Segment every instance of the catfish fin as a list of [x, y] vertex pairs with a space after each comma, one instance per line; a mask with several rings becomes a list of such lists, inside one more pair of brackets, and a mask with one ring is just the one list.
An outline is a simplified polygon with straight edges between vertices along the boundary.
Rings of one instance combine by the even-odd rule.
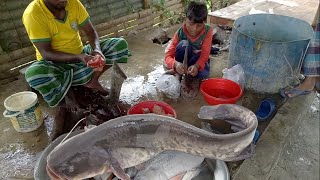
[[119, 163], [116, 159], [112, 158], [111, 159], [111, 164], [110, 168], [114, 175], [118, 177], [119, 179], [124, 180], [131, 180], [130, 176], [122, 169]]

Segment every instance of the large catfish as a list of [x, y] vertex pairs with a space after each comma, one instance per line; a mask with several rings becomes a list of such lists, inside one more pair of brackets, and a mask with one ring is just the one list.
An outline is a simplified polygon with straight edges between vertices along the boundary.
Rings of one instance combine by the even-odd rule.
[[240, 154], [252, 141], [258, 124], [255, 114], [249, 110], [239, 105], [219, 105], [215, 106], [205, 106], [200, 109], [199, 119], [217, 119], [224, 120], [230, 123], [238, 132], [230, 134], [215, 134], [201, 129], [179, 120], [169, 117], [152, 114], [147, 114], [123, 116], [109, 121], [94, 128], [88, 131], [72, 137], [56, 147], [49, 155], [47, 159], [47, 171], [53, 177], [63, 179], [82, 179], [92, 177], [96, 175], [111, 171], [121, 179], [129, 179], [129, 176], [125, 173], [123, 169], [137, 165], [151, 158], [161, 152], [169, 150], [179, 151], [206, 158], [217, 159], [227, 161], [238, 160]]

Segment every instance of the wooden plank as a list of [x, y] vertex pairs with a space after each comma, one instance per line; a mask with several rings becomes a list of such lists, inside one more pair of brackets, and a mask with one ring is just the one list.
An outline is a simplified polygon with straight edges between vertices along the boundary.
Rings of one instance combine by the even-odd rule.
[[318, 19], [320, 15], [320, 5], [319, 3], [316, 15], [314, 18], [314, 19], [312, 23], [312, 26], [315, 30], [318, 20]]
[[36, 58], [35, 54], [31, 54], [31, 55], [26, 56], [15, 60], [10, 62], [10, 63], [4, 64], [3, 63], [0, 67], [0, 72], [3, 72], [8, 71], [13, 68], [25, 63], [35, 60]]
[[[163, 23], [170, 20], [170, 18], [163, 20], [162, 21], [160, 17], [159, 19], [159, 14], [155, 15], [151, 15], [152, 18], [146, 17], [145, 20], [141, 20], [139, 24], [139, 25], [132, 27], [120, 32], [116, 33], [117, 36], [123, 36], [127, 35], [130, 31], [141, 31], [145, 29], [153, 26], [160, 23]], [[175, 12], [179, 13], [183, 12], [184, 9], [182, 7], [178, 9], [175, 9]]]
[[8, 63], [17, 59], [19, 59], [29, 55], [35, 54], [35, 50], [33, 46], [29, 46], [29, 47], [19, 49], [15, 51], [11, 52], [7, 54], [0, 55], [0, 65]]
[[257, 10], [268, 12], [268, 9], [273, 9], [274, 14], [284, 15], [293, 17], [301, 19], [306, 21], [311, 24], [316, 13], [319, 2], [316, 0], [295, 0], [290, 2], [296, 3], [299, 5], [291, 7], [290, 4], [286, 4], [286, 0], [284, 4], [280, 1], [278, 2], [275, 0], [270, 1], [262, 0], [257, 1], [249, 0], [243, 0], [230, 6], [217, 11], [211, 12], [208, 14], [209, 22], [213, 24], [218, 24], [223, 25], [232, 26], [234, 20], [244, 15], [248, 15], [250, 10], [254, 7]]
[[148, 22], [157, 16], [161, 15], [159, 14], [161, 13], [150, 13], [148, 16], [146, 13], [146, 16], [138, 19], [134, 21], [122, 23], [114, 26], [113, 28], [98, 32], [100, 36], [106, 35], [112, 33], [116, 33], [116, 34], [121, 30], [126, 29], [133, 26], [137, 26], [142, 23]]
[[[102, 36], [103, 38], [110, 37], [117, 37], [124, 36], [131, 32], [132, 31], [140, 31], [147, 28], [151, 27], [161, 22], [161, 20], [162, 19], [158, 18], [163, 12], [161, 10], [160, 12], [152, 14], [143, 18], [138, 19], [134, 21], [122, 24], [124, 25], [120, 27], [127, 27], [124, 29], [119, 29], [118, 32], [112, 31], [114, 32], [109, 31], [107, 35]], [[179, 8], [181, 9], [175, 9], [176, 12], [182, 12], [183, 10], [183, 8]], [[171, 7], [177, 7], [176, 5]], [[163, 20], [165, 21], [169, 20], [167, 19]]]
[[18, 76], [17, 78], [18, 74], [17, 76], [13, 76], [12, 78], [12, 76], [6, 79], [0, 80], [0, 85], [5, 85], [14, 81], [18, 79]]
[[4, 54], [4, 52], [1, 46], [0, 47], [0, 55]]
[[26, 8], [29, 4], [30, 2], [31, 4], [32, 0], [22, 0], [24, 1], [18, 0], [7, 0], [5, 3], [5, 8], [8, 10], [13, 10], [21, 8]]
[[231, 18], [229, 18], [234, 20], [245, 15], [249, 15], [250, 10], [254, 7], [256, 10], [260, 10], [259, 6], [260, 7], [264, 7], [262, 8], [267, 9], [272, 8], [278, 6], [276, 3], [269, 2], [263, 1], [265, 2], [253, 3], [248, 6], [244, 7], [243, 7], [240, 9], [238, 9], [234, 11], [231, 14]]
[[128, 9], [122, 8], [124, 9], [118, 10], [120, 11], [115, 11], [111, 12], [110, 16], [109, 14], [101, 14], [91, 18], [91, 21], [95, 24], [104, 23], [102, 22], [108, 21], [113, 19], [117, 19], [117, 18], [125, 16], [130, 13], [129, 12]]
[[2, 21], [0, 22], [1, 24], [0, 29], [0, 33], [1, 31], [4, 32], [10, 30], [14, 30], [15, 28], [15, 26], [13, 22], [8, 20], [4, 20], [6, 21]]
[[[232, 12], [228, 12], [224, 7], [224, 10], [220, 11], [221, 12], [212, 13], [210, 14], [214, 14], [214, 17], [210, 16], [209, 21], [212, 24], [217, 24], [227, 26], [232, 26], [235, 19], [236, 19], [242, 16], [250, 14], [249, 13], [254, 4], [256, 6], [255, 9], [257, 10], [266, 11], [271, 8], [273, 8], [279, 6], [277, 3], [275, 3], [263, 1], [252, 2], [248, 5], [248, 2], [250, 1], [246, 1], [247, 3], [240, 3], [243, 1], [239, 1], [241, 2], [234, 4], [235, 6], [228, 9]], [[234, 5], [229, 6], [230, 7]]]
[[23, 13], [25, 9], [26, 8], [19, 8], [21, 9], [16, 9], [8, 11], [9, 10], [3, 11], [1, 11], [2, 15], [0, 16], [0, 20], [8, 20], [17, 19], [21, 19]]
[[234, 20], [232, 19], [221, 17], [216, 16], [214, 17], [209, 17], [209, 23], [211, 24], [215, 24], [219, 25], [232, 27], [234, 22]]
[[143, 4], [139, 3], [135, 3], [137, 4], [132, 4], [133, 12], [137, 12], [143, 10]]
[[97, 0], [93, 1], [82, 1], [83, 5], [85, 6], [88, 12], [94, 11], [94, 9], [96, 9], [98, 7], [105, 7], [109, 4], [120, 1], [118, 0]]
[[21, 37], [20, 36], [20, 40], [22, 44], [21, 43], [22, 48], [29, 47], [32, 45], [32, 44], [28, 36], [26, 35]]
[[[129, 15], [113, 20], [103, 23], [96, 25], [95, 24], [95, 29], [98, 31], [106, 30], [106, 29], [111, 27], [115, 25], [116, 24], [123, 23], [123, 22], [138, 18], [139, 18], [139, 13], [136, 13]], [[151, 11], [150, 12], [151, 14]]]
[[[255, 9], [256, 10], [265, 11], [263, 12], [269, 13], [269, 9], [270, 9], [274, 10], [273, 9], [278, 7], [281, 6], [279, 3], [269, 2], [264, 2], [260, 4], [256, 4]], [[239, 18], [240, 17], [244, 16], [249, 15], [249, 13], [252, 8], [253, 7], [248, 7], [250, 8], [242, 8], [242, 9], [238, 11], [233, 11], [238, 13], [234, 13], [234, 15], [230, 18], [234, 20], [235, 20]]]
[[299, 6], [296, 7], [282, 6], [279, 7], [274, 9], [274, 13], [277, 14], [293, 17], [304, 20], [310, 24], [312, 24], [315, 14], [316, 14], [319, 3], [313, 0], [308, 0], [310, 1], [306, 1], [298, 2]]
[[29, 36], [28, 35], [26, 31], [25, 27], [18, 27], [20, 28], [16, 28], [16, 30], [19, 35], [19, 37], [25, 36]]
[[[140, 11], [139, 13], [135, 13], [130, 15], [119, 18], [108, 22], [97, 25], [95, 27], [101, 37], [102, 36], [115, 32], [113, 33], [117, 33], [120, 30], [125, 29], [129, 27], [137, 25], [138, 22], [144, 21], [146, 20], [133, 21], [131, 20], [137, 19], [141, 19], [141, 18], [150, 16], [154, 17], [159, 16], [164, 13], [162, 12], [164, 11], [157, 11], [156, 13], [152, 13], [152, 11], [151, 9], [147, 9], [147, 10]], [[168, 10], [172, 11], [182, 8], [183, 5], [180, 2], [179, 4], [179, 0], [174, 0], [169, 2], [168, 2], [167, 6], [166, 4]], [[132, 21], [133, 22], [128, 22], [128, 21]]]
[[7, 79], [11, 77], [18, 76], [19, 75], [19, 71], [18, 70], [10, 71], [9, 70], [5, 72], [1, 72], [0, 75], [0, 80], [2, 80]]
[[275, 10], [274, 9], [279, 7], [280, 5], [281, 7], [281, 4], [272, 2], [267, 2], [263, 4], [254, 8], [257, 10], [263, 11], [269, 13], [269, 9]]
[[250, 0], [243, 0], [241, 1], [240, 1], [232, 5], [222, 9], [212, 12], [208, 13], [209, 16], [219, 16], [219, 17], [223, 16], [228, 17], [230, 15], [234, 14], [234, 11], [238, 11], [237, 10], [252, 6], [255, 3], [261, 3], [261, 0], [257, 2], [253, 2]]

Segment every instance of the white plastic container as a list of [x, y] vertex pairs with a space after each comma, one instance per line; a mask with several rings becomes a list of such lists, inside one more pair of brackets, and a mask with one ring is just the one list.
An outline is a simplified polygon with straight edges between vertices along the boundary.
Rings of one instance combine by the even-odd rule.
[[4, 102], [4, 105], [6, 109], [3, 113], [4, 116], [10, 118], [10, 119], [15, 130], [19, 132], [30, 132], [35, 130], [41, 126], [43, 122], [43, 117], [42, 112], [39, 106], [38, 98], [36, 93], [28, 91], [26, 91], [22, 92], [16, 93], [6, 98]]

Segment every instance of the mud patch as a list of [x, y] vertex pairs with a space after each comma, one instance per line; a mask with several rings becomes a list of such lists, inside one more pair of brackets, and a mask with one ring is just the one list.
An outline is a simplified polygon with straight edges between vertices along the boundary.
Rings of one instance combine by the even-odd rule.
[[151, 38], [152, 42], [158, 44], [163, 45], [167, 43], [172, 39], [170, 38], [169, 37], [167, 33], [164, 29], [158, 29], [154, 32], [156, 33], [152, 36], [155, 36]]
[[163, 45], [167, 43], [172, 39], [168, 37], [163, 38], [165, 39], [160, 38], [156, 38], [152, 39], [152, 42], [158, 44]]

